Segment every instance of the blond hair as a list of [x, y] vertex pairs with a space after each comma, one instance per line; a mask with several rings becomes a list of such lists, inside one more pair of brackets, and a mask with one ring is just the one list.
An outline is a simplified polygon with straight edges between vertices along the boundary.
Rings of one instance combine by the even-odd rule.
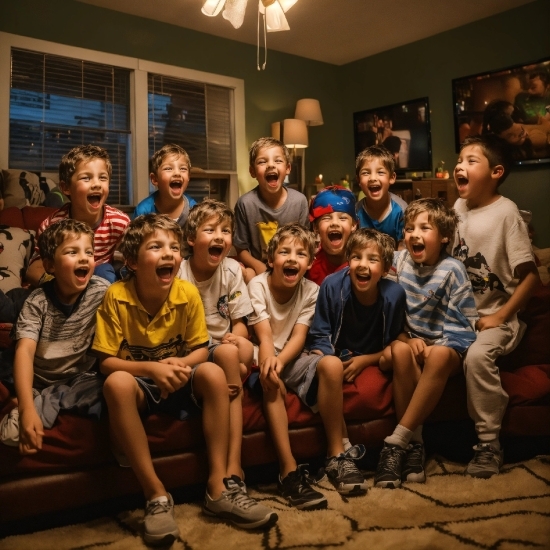
[[292, 222], [279, 227], [277, 231], [269, 243], [267, 249], [267, 257], [269, 262], [273, 262], [274, 257], [277, 250], [281, 243], [286, 239], [298, 239], [307, 251], [310, 263], [312, 261], [315, 255], [316, 246], [315, 245], [315, 234], [296, 222]]
[[112, 167], [108, 152], [104, 149], [98, 146], [92, 145], [82, 145], [73, 148], [62, 157], [59, 167], [59, 182], [62, 189], [70, 185], [71, 179], [76, 170], [79, 163], [83, 162], [87, 163], [95, 159], [99, 159], [104, 160], [110, 181], [112, 174]]
[[180, 145], [174, 144], [166, 144], [160, 150], [155, 151], [149, 162], [150, 173], [154, 173], [156, 175], [158, 170], [164, 161], [167, 156], [171, 155], [175, 155], [183, 157], [188, 167], [189, 172], [191, 169], [191, 163], [190, 158], [187, 152]]
[[424, 198], [413, 201], [409, 204], [404, 213], [404, 225], [414, 221], [422, 212], [427, 212], [429, 222], [437, 228], [441, 236], [449, 241], [453, 240], [459, 219], [454, 209], [446, 206], [440, 199], [432, 198]]
[[395, 242], [393, 238], [386, 234], [373, 229], [361, 228], [351, 234], [346, 246], [346, 257], [348, 262], [354, 250], [363, 250], [370, 244], [375, 244], [377, 247], [382, 259], [384, 267], [386, 271], [391, 267], [393, 260], [393, 256], [395, 248]]
[[94, 242], [94, 233], [88, 224], [71, 218], [65, 218], [48, 226], [38, 238], [38, 246], [41, 259], [53, 261], [56, 249], [69, 237], [78, 237], [85, 235], [89, 236], [93, 248]]
[[184, 239], [195, 238], [199, 227], [207, 220], [216, 217], [216, 226], [226, 220], [230, 223], [232, 233], [234, 230], [234, 213], [226, 204], [218, 200], [205, 198], [202, 202], [197, 204], [191, 209], [183, 230], [184, 234]]
[[279, 147], [282, 149], [285, 160], [287, 165], [290, 164], [290, 154], [288, 149], [285, 144], [281, 141], [271, 137], [263, 137], [256, 140], [252, 145], [249, 151], [249, 163], [250, 167], [253, 167], [256, 159], [261, 149], [275, 147]]

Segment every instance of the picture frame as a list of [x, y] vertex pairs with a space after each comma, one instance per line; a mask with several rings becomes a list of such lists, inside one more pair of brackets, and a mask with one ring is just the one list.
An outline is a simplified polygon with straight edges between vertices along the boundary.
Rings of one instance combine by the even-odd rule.
[[460, 151], [460, 145], [466, 137], [486, 133], [492, 133], [498, 135], [510, 143], [516, 165], [529, 165], [550, 162], [550, 58], [453, 79], [452, 84], [456, 151]]

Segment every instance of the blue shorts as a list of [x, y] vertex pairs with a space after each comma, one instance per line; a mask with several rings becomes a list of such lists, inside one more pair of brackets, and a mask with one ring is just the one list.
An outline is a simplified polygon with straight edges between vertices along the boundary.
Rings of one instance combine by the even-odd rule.
[[147, 408], [146, 414], [152, 414], [158, 412], [162, 412], [183, 420], [192, 415], [195, 415], [201, 411], [201, 407], [193, 391], [193, 382], [195, 373], [199, 365], [195, 365], [192, 370], [189, 380], [183, 387], [174, 392], [169, 394], [165, 399], [161, 398], [161, 391], [151, 378], [145, 377], [136, 377], [136, 381], [143, 392], [146, 400]]

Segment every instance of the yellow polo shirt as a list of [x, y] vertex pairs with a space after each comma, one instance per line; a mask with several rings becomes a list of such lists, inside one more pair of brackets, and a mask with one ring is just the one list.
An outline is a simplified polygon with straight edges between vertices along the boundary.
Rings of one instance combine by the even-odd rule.
[[110, 286], [98, 311], [95, 337], [92, 348], [99, 352], [126, 360], [141, 361], [156, 361], [169, 357], [184, 357], [191, 349], [208, 343], [209, 339], [203, 307], [199, 292], [196, 287], [187, 281], [176, 278], [172, 285], [168, 298], [152, 320], [138, 299], [133, 278], [127, 281], [119, 281]]

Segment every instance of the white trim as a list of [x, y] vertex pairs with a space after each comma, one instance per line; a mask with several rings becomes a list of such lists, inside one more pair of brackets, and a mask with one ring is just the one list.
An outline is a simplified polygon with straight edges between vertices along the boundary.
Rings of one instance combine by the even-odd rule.
[[230, 173], [229, 204], [233, 206], [239, 194], [239, 187], [244, 191], [248, 178], [248, 166], [245, 119], [244, 80], [145, 60], [51, 42], [7, 33], [0, 31], [0, 167], [8, 168], [9, 147], [10, 73], [11, 47], [20, 48], [107, 64], [132, 70], [130, 99], [132, 139], [132, 163], [131, 172], [133, 180], [131, 195], [136, 204], [149, 194], [148, 154], [147, 72], [212, 84], [234, 89], [235, 147], [237, 170]]

